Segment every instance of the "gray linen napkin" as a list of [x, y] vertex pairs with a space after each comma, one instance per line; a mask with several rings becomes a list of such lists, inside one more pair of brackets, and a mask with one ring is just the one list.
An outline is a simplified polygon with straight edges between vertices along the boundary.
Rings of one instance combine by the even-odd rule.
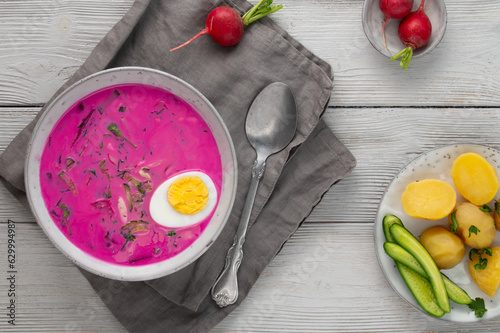
[[[175, 52], [168, 51], [203, 29], [207, 12], [219, 5], [230, 5], [242, 13], [252, 6], [244, 0], [221, 1], [211, 0], [136, 0], [132, 7], [97, 46], [83, 65], [55, 96], [71, 84], [84, 77], [102, 69], [121, 66], [143, 66], [163, 70], [184, 79], [202, 92], [214, 105], [226, 123], [236, 147], [239, 174], [237, 197], [228, 223], [218, 239], [204, 255], [194, 263], [178, 272], [159, 279], [142, 282], [121, 282], [110, 280], [82, 271], [103, 301], [123, 325], [132, 332], [196, 332], [210, 330], [242, 301], [260, 274], [329, 188], [355, 168], [355, 159], [343, 144], [337, 139], [320, 118], [328, 102], [332, 88], [332, 76], [330, 66], [307, 50], [270, 19], [265, 18], [246, 27], [243, 39], [235, 47], [222, 47], [213, 42], [209, 36], [201, 37], [191, 44]], [[226, 253], [232, 243], [251, 178], [251, 168], [256, 155], [245, 137], [244, 123], [247, 110], [256, 94], [268, 84], [277, 81], [288, 83], [295, 95], [298, 107], [298, 128], [296, 136], [284, 150], [269, 159], [257, 194], [244, 249], [245, 254], [239, 272], [240, 297], [235, 305], [220, 310], [208, 293], [223, 267]], [[23, 167], [27, 144], [38, 117], [17, 136], [0, 157], [0, 179], [14, 196], [27, 206], [24, 190]]]

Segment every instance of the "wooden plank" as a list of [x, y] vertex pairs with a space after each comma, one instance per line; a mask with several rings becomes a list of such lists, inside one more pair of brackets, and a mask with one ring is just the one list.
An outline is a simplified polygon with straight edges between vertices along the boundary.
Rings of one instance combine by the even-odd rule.
[[5, 317], [0, 322], [0, 331], [19, 332], [103, 332], [126, 332], [100, 300], [78, 269], [52, 245], [38, 226], [32, 223], [15, 223], [16, 259], [14, 265], [15, 274], [14, 288], [11, 288], [8, 278], [10, 269], [7, 262], [7, 225], [3, 222], [0, 226], [1, 250], [0, 265], [2, 269], [0, 287], [2, 308], [12, 298], [8, 296], [8, 289], [14, 289], [16, 310], [15, 326], [10, 325]]
[[[320, 0], [314, 1], [288, 0], [283, 2], [286, 7], [273, 15], [274, 20], [308, 48], [331, 64], [335, 75], [335, 83], [331, 101], [331, 106], [436, 106], [481, 106], [500, 105], [500, 87], [494, 73], [500, 72], [500, 59], [496, 55], [496, 46], [500, 36], [498, 21], [500, 10], [497, 0], [472, 1], [460, 0], [446, 3], [448, 10], [448, 22], [446, 34], [440, 45], [423, 59], [414, 59], [409, 70], [403, 71], [393, 62], [381, 55], [370, 45], [363, 32], [361, 21], [363, 0]], [[107, 2], [95, 0], [62, 2], [55, 0], [37, 0], [22, 2], [9, 0], [0, 2], [0, 30], [6, 32], [0, 35], [0, 74], [0, 106], [44, 104], [51, 96], [69, 77], [85, 59], [97, 43], [132, 4], [133, 0], [119, 0]]]
[[[406, 332], [471, 330], [475, 332], [485, 332], [497, 329], [500, 322], [496, 321], [471, 325], [433, 319], [414, 309], [398, 296], [387, 283], [378, 265], [373, 249], [372, 227], [368, 224], [336, 223], [322, 224], [310, 223], [302, 226], [266, 269], [242, 305], [216, 327], [213, 332], [366, 332], [384, 331]], [[54, 248], [35, 224], [16, 224], [17, 259], [16, 264], [16, 325], [11, 327], [5, 320], [0, 321], [0, 331], [19, 332], [126, 332], [99, 299], [74, 265]], [[3, 273], [0, 282], [0, 294], [6, 295], [9, 284], [5, 271], [7, 267], [6, 256], [2, 254], [0, 261]], [[0, 224], [0, 238], [6, 240], [6, 224]]]
[[0, 34], [0, 60], [0, 105], [29, 105], [45, 103], [55, 92], [77, 69], [87, 57], [95, 46], [124, 14], [132, 4], [134, 0], [124, 0], [102, 1], [97, 0], [81, 1], [35, 0], [31, 1], [0, 1], [0, 30], [4, 33]]
[[475, 143], [500, 148], [500, 141], [497, 125], [500, 121], [500, 109], [485, 108], [330, 108], [323, 117], [331, 129], [351, 151], [357, 159], [357, 166], [349, 176], [332, 187], [308, 218], [308, 221], [372, 222], [380, 200], [388, 184], [401, 168], [420, 154], [434, 148], [457, 143]]

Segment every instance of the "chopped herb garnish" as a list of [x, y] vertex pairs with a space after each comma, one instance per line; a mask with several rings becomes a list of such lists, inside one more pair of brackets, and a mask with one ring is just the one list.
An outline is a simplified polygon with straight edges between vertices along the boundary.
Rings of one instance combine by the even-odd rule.
[[458, 223], [456, 219], [456, 214], [457, 210], [456, 210], [452, 212], [451, 217], [451, 221], [452, 223], [451, 228], [451, 232], [453, 233], [457, 233]]
[[111, 189], [111, 185], [109, 183], [107, 190], [107, 191], [104, 195], [104, 197], [108, 199], [112, 197]]
[[97, 174], [95, 170], [93, 169], [89, 169], [90, 172], [96, 177], [97, 177]]
[[108, 176], [106, 177], [110, 178], [108, 171], [105, 166], [106, 166], [106, 160], [104, 159], [99, 163], [99, 167], [102, 174]]
[[142, 187], [142, 183], [140, 183], [136, 186], [137, 190], [142, 194], [143, 197], [146, 193], [146, 192]]
[[78, 108], [79, 111], [83, 111], [84, 110], [84, 106], [83, 102], [80, 102], [77, 108]]
[[68, 171], [75, 162], [75, 160], [70, 157], [67, 157], [66, 160], [66, 170]]
[[487, 311], [486, 307], [485, 309], [485, 304], [484, 299], [478, 297], [469, 304], [468, 305], [471, 310], [475, 311], [475, 316], [478, 318], [482, 318]]
[[500, 203], [499, 201], [495, 201], [494, 207], [495, 205], [495, 210], [499, 218], [500, 218]]
[[117, 177], [118, 177], [122, 179], [124, 179], [125, 176], [127, 176], [125, 175], [129, 173], [129, 171], [123, 170], [124, 171], [119, 171], [118, 175], [117, 173]]
[[87, 140], [85, 144], [84, 145], [84, 146], [79, 154], [80, 158], [82, 156], [87, 147], [89, 143], [89, 140]]
[[136, 239], [135, 235], [130, 234], [130, 232], [126, 234], [122, 233], [122, 235], [126, 240], [121, 249], [122, 250], [124, 250], [126, 246], [129, 242], [134, 241]]
[[135, 148], [137, 148], [137, 146], [129, 141], [128, 139], [123, 136], [117, 125], [113, 123], [114, 124], [110, 124], [107, 129], [116, 136], [121, 138], [123, 139]]
[[[61, 224], [64, 226], [66, 226], [68, 221], [68, 217], [70, 216], [70, 212], [66, 205], [63, 204], [59, 206], [60, 210], [61, 208], [62, 214], [61, 216], [59, 216], [54, 208], [51, 212], [56, 218], [61, 219]], [[57, 202], [59, 203], [55, 206], [58, 206], [60, 202]], [[62, 216], [62, 219], [61, 217]]]
[[126, 108], [127, 107], [121, 106], [120, 106], [118, 111], [121, 112], [125, 112]]
[[171, 231], [165, 235], [169, 236], [175, 236], [176, 234], [176, 232], [177, 231], [173, 230]]
[[482, 205], [484, 206], [479, 207], [480, 210], [484, 212], [492, 212], [493, 210], [486, 204]]
[[72, 148], [76, 143], [86, 132], [84, 132], [84, 127], [87, 125], [91, 118], [95, 110], [94, 107], [90, 112], [82, 121], [78, 126], [78, 129], [77, 134], [72, 144]]
[[468, 238], [470, 238], [472, 233], [476, 234], [477, 235], [480, 231], [476, 226], [472, 225], [469, 228], [469, 233]]
[[58, 176], [59, 178], [63, 180], [63, 181], [69, 188], [73, 193], [75, 196], [79, 194], [78, 193], [77, 190], [73, 181], [70, 177], [65, 171], [61, 171]]
[[485, 254], [491, 256], [492, 256], [492, 249], [490, 248], [484, 248], [480, 251], [477, 249], [471, 249], [469, 253], [469, 261], [473, 261], [472, 257], [474, 254], [478, 255], [479, 259], [478, 263], [473, 266], [477, 270], [484, 270], [487, 266], [488, 260], [487, 258], [483, 258], [482, 255]]

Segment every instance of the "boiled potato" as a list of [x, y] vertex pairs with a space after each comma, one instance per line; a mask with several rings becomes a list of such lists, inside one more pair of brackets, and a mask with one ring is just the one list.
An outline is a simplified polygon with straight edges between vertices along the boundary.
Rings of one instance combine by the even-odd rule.
[[448, 183], [438, 179], [423, 179], [425, 180], [416, 181], [409, 183], [406, 187], [401, 198], [403, 209], [405, 213], [412, 217], [430, 220], [437, 220], [447, 216], [454, 210], [456, 203], [456, 190]]
[[420, 237], [420, 242], [429, 253], [437, 265], [441, 269], [449, 269], [455, 267], [464, 258], [465, 252], [465, 246], [460, 237], [441, 226], [434, 226], [425, 230]]
[[[480, 289], [490, 297], [494, 297], [500, 284], [500, 247], [493, 247], [489, 249], [474, 252], [469, 255], [471, 259], [468, 264], [469, 273], [472, 279]], [[483, 265], [481, 266], [480, 258], [482, 259]], [[491, 255], [486, 251], [491, 250]], [[488, 262], [483, 262], [485, 258]]]
[[451, 175], [456, 188], [461, 195], [467, 200], [476, 205], [481, 205], [489, 203], [497, 193], [499, 188], [499, 178], [496, 170], [485, 158], [478, 154], [474, 153], [465, 153], [456, 158], [451, 169]]
[[[463, 202], [458, 204], [454, 213], [457, 224], [456, 234], [460, 236], [467, 245], [473, 248], [480, 249], [491, 246], [496, 234], [494, 219], [490, 213], [482, 211], [479, 207], [469, 202]], [[453, 222], [450, 214], [450, 225], [453, 231]]]

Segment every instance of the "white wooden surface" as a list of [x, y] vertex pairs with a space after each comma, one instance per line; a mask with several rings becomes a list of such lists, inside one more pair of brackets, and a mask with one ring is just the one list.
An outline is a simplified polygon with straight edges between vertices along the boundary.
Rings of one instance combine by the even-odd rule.
[[[262, 275], [243, 304], [216, 327], [213, 332], [256, 332], [465, 331], [477, 332], [500, 331], [500, 320], [472, 325], [457, 324], [431, 318], [412, 308], [394, 292], [384, 278], [374, 255], [372, 226], [378, 203], [390, 179], [410, 160], [428, 149], [457, 142], [474, 142], [500, 147], [500, 61], [497, 52], [500, 35], [500, 3], [496, 0], [464, 0], [448, 1], [448, 25], [445, 37], [437, 49], [425, 58], [414, 60], [406, 72], [376, 52], [365, 38], [361, 23], [362, 0], [274, 0], [286, 6], [272, 17], [293, 36], [332, 65], [335, 76], [335, 86], [329, 108], [324, 117], [331, 128], [356, 156], [358, 164], [353, 173], [333, 187]], [[40, 108], [82, 63], [96, 44], [131, 5], [132, 0], [97, 1], [21, 0], [0, 0], [0, 152], [35, 115]], [[40, 230], [32, 216], [0, 185], [0, 308], [0, 332], [126, 332], [101, 302], [76, 268], [56, 250]], [[7, 219], [16, 221], [17, 241], [16, 326], [8, 326], [6, 312], [8, 283], [7, 278]]]

